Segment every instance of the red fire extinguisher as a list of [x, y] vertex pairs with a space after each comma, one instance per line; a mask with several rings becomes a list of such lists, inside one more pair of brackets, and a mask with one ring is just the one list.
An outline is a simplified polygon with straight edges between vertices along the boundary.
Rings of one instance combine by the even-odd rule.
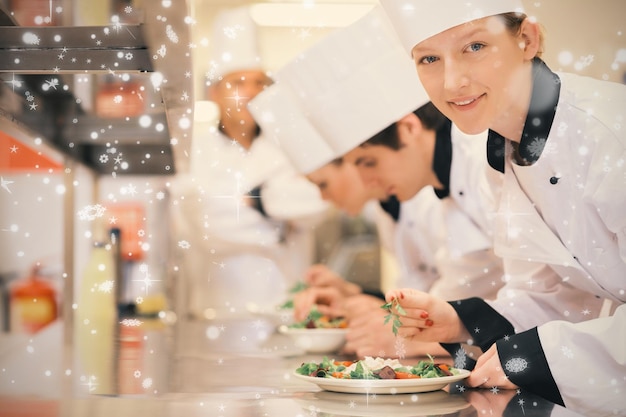
[[57, 319], [57, 308], [56, 291], [48, 281], [40, 273], [41, 265], [38, 263], [33, 266], [29, 277], [19, 280], [12, 285], [10, 292], [10, 329], [13, 332], [28, 333], [35, 333], [52, 322]]

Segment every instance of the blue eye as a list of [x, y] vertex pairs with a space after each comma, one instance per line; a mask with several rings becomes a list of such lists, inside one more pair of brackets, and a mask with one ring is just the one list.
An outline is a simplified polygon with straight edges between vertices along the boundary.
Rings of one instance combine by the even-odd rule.
[[420, 64], [431, 64], [437, 61], [438, 59], [437, 57], [433, 56], [424, 56], [426, 57], [422, 57], [419, 61]]
[[473, 43], [469, 45], [468, 48], [471, 52], [476, 52], [484, 48], [485, 46], [484, 44], [480, 43]]

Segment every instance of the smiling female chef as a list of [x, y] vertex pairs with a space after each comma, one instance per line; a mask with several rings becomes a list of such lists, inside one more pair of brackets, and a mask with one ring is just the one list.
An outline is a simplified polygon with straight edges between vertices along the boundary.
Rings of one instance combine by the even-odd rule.
[[[435, 105], [467, 134], [490, 129], [487, 147], [490, 166], [505, 173], [495, 235], [496, 252], [504, 257], [508, 280], [495, 302], [472, 299], [447, 303], [423, 293], [407, 290], [388, 292], [387, 299], [397, 299], [407, 312], [401, 334], [414, 339], [445, 342], [471, 341], [485, 350], [468, 381], [472, 386], [522, 387], [585, 414], [610, 415], [626, 410], [626, 305], [626, 128], [626, 86], [570, 74], [552, 72], [539, 57], [543, 43], [538, 25], [520, 12], [523, 6], [516, 0], [458, 2], [454, 0], [385, 0], [381, 1], [407, 51], [412, 55], [421, 81]], [[599, 312], [584, 306], [594, 297], [608, 299], [619, 306], [611, 317], [596, 318]], [[579, 302], [580, 312], [563, 307], [573, 300]], [[581, 312], [589, 319], [574, 324]]]

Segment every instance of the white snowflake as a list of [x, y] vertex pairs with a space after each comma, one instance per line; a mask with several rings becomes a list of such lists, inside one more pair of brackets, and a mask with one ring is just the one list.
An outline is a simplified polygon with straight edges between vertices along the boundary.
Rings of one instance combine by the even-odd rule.
[[151, 378], [145, 378], [142, 383], [142, 387], [145, 389], [150, 388], [152, 386], [153, 382]]
[[134, 56], [133, 55], [133, 54], [129, 52], [125, 54], [125, 59], [128, 60], [132, 60]]
[[525, 359], [521, 358], [517, 357], [519, 358], [514, 358], [510, 359], [506, 362], [504, 366], [507, 370], [508, 371], [512, 373], [518, 373], [523, 371], [528, 367], [528, 363]]
[[56, 91], [58, 84], [59, 86], [59, 80], [56, 78], [52, 78], [54, 79], [46, 80], [45, 83], [46, 88], [54, 88]]
[[464, 349], [460, 348], [456, 351], [454, 361], [454, 367], [461, 369], [465, 369], [467, 365], [467, 355]]
[[103, 216], [106, 209], [105, 207], [99, 204], [94, 205], [90, 205], [86, 206], [78, 212], [79, 220], [85, 220], [92, 221], [98, 218]]
[[538, 137], [533, 139], [527, 147], [528, 150], [532, 156], [537, 158], [541, 155], [546, 143], [546, 138], [545, 138]]
[[39, 45], [40, 41], [40, 38], [35, 34], [31, 32], [26, 32], [22, 37], [23, 42], [30, 45]]
[[236, 39], [238, 36], [238, 32], [239, 32], [245, 29], [242, 25], [237, 24], [237, 25], [230, 26], [223, 28], [223, 32], [226, 37], [230, 39]]
[[137, 327], [144, 323], [140, 320], [136, 319], [124, 319], [119, 323], [123, 326], [130, 327]]
[[566, 346], [562, 346], [561, 349], [562, 352], [564, 356], [570, 359], [572, 359], [574, 356], [572, 349]]
[[394, 344], [394, 348], [399, 359], [401, 359], [405, 358], [406, 354], [406, 349], [404, 341], [404, 340], [405, 339], [397, 337], [399, 338], [396, 338]]
[[103, 164], [107, 163], [109, 159], [108, 155], [104, 154], [101, 154], [99, 158], [100, 163], [104, 163]]
[[191, 246], [189, 242], [185, 240], [182, 240], [178, 242], [178, 246], [183, 249], [189, 249]]
[[566, 134], [568, 128], [568, 124], [564, 122], [561, 122], [557, 127], [556, 131], [558, 136], [562, 137], [563, 136]]
[[108, 280], [103, 282], [98, 285], [98, 291], [107, 293], [111, 293], [113, 289], [114, 285], [114, 283], [112, 280]]
[[132, 184], [128, 184], [128, 186], [127, 187], [123, 187], [122, 192], [122, 193], [126, 193], [133, 196], [137, 194], [137, 192], [136, 187]]
[[4, 178], [0, 177], [0, 187], [4, 189], [10, 194], [12, 193], [8, 186], [9, 185], [15, 182], [13, 181], [5, 180]]
[[166, 35], [171, 42], [173, 43], [177, 43], [179, 42], [179, 38], [178, 36], [173, 29], [171, 25], [167, 25], [166, 28]]
[[132, 13], [133, 9], [131, 6], [127, 6], [124, 8], [124, 12], [128, 14]]

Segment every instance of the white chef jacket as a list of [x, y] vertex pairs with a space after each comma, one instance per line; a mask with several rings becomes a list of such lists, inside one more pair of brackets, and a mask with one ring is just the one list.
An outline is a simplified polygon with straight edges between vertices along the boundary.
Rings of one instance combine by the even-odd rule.
[[[497, 342], [499, 355], [504, 369], [512, 382], [584, 414], [597, 416], [620, 414], [626, 410], [626, 313], [624, 305], [626, 298], [626, 128], [626, 87], [572, 74], [558, 74], [560, 85], [540, 60], [535, 65], [533, 100], [553, 87], [558, 95], [556, 111], [541, 155], [532, 165], [524, 166], [512, 162], [510, 153], [505, 159], [505, 177], [499, 211], [495, 221], [495, 251], [506, 259], [507, 282], [491, 306], [508, 320], [518, 334], [504, 337]], [[467, 328], [481, 330], [474, 337], [485, 338], [481, 344], [486, 349], [489, 340], [506, 335], [493, 333], [491, 339], [485, 334], [495, 320], [482, 310], [483, 326], [467, 320], [467, 311], [459, 313]], [[598, 318], [604, 297], [620, 307], [611, 317]]]
[[[397, 233], [399, 257], [405, 276], [400, 284], [430, 292], [434, 295], [447, 300], [452, 300], [469, 297], [494, 298], [498, 289], [502, 286], [502, 261], [493, 251], [492, 222], [496, 194], [501, 176], [492, 173], [488, 170], [484, 148], [486, 132], [480, 135], [466, 135], [452, 125], [450, 132], [452, 154], [450, 164], [449, 196], [441, 199], [436, 196], [432, 187], [423, 188], [414, 198], [403, 203]], [[436, 154], [435, 158], [444, 158], [442, 154]]]
[[[313, 248], [313, 227], [325, 216], [328, 205], [322, 200], [318, 189], [292, 167], [283, 153], [276, 145], [262, 136], [256, 137], [248, 151], [215, 129], [193, 139], [190, 174], [179, 181], [178, 187], [185, 200], [179, 199], [178, 230], [185, 231], [185, 236], [192, 245], [187, 249], [196, 249], [196, 255], [186, 254], [193, 266], [187, 272], [197, 275], [190, 291], [192, 305], [197, 309], [211, 308], [236, 313], [242, 312], [252, 303], [272, 306], [284, 300], [287, 290], [304, 272], [312, 262]], [[245, 202], [245, 198], [260, 198], [264, 213]], [[246, 197], [250, 191], [259, 187], [260, 196]]]
[[436, 255], [444, 240], [443, 214], [441, 202], [434, 193], [432, 186], [426, 186], [413, 197], [401, 203], [400, 215], [394, 231], [393, 241], [394, 251], [398, 265], [398, 275], [395, 286], [399, 288], [408, 287], [428, 292], [439, 277]]

